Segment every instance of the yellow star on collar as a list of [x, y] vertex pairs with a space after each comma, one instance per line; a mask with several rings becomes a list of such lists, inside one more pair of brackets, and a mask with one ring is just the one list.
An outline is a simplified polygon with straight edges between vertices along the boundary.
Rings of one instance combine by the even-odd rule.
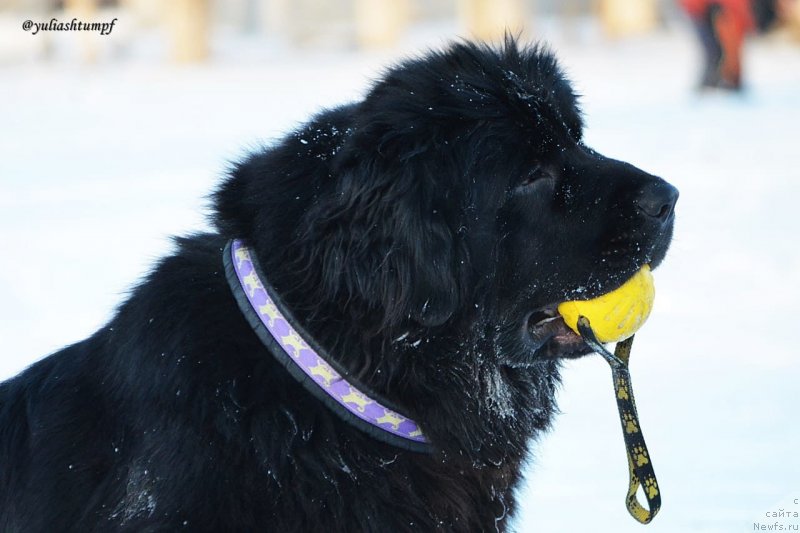
[[281, 314], [274, 303], [269, 301], [263, 305], [259, 306], [259, 314], [268, 316], [268, 321], [270, 326], [275, 326], [275, 319], [281, 319], [283, 318]]
[[236, 250], [235, 255], [238, 261], [238, 263], [240, 266], [242, 262], [251, 260], [249, 252], [246, 248], [240, 248]]
[[358, 411], [362, 413], [365, 412], [366, 406], [370, 404], [372, 400], [356, 390], [351, 387], [349, 389], [350, 392], [346, 395], [341, 398], [346, 403], [355, 404]]
[[329, 366], [321, 362], [320, 362], [315, 366], [310, 368], [311, 374], [313, 375], [322, 377], [326, 387], [330, 386], [332, 381], [333, 381], [339, 377]]
[[294, 353], [290, 354], [295, 357], [299, 357], [301, 350], [306, 349], [310, 349], [300, 336], [295, 331], [291, 331], [288, 335], [282, 337], [282, 341], [285, 347], [291, 347]]
[[247, 275], [243, 278], [243, 282], [248, 289], [249, 294], [252, 298], [254, 295], [256, 290], [263, 289], [263, 287], [254, 270]]
[[394, 430], [398, 430], [400, 424], [406, 420], [406, 419], [386, 409], [384, 411], [384, 416], [377, 419], [378, 424], [387, 424], [391, 425]]

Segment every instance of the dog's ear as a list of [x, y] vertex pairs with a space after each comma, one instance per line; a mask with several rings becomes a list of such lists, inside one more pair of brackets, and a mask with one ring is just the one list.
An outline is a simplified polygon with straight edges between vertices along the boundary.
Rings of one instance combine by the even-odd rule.
[[341, 170], [336, 190], [326, 201], [318, 203], [309, 213], [308, 223], [315, 240], [320, 240], [323, 283], [329, 296], [348, 301], [355, 296], [366, 303], [371, 312], [382, 314], [381, 324], [385, 327], [398, 326], [409, 318], [426, 327], [442, 326], [455, 312], [460, 302], [456, 271], [456, 243], [443, 211], [430, 187], [434, 180], [419, 173], [418, 164], [388, 164], [362, 158], [356, 164]]
[[407, 313], [412, 319], [425, 326], [432, 327], [442, 325], [455, 313], [460, 301], [456, 273], [456, 251], [455, 236], [448, 226], [441, 208], [426, 202], [420, 202], [420, 191], [412, 191], [409, 195], [392, 206], [394, 218], [398, 223], [392, 232], [397, 252], [392, 267], [397, 271], [399, 283], [409, 283], [409, 295], [397, 301], [398, 307], [393, 314]]

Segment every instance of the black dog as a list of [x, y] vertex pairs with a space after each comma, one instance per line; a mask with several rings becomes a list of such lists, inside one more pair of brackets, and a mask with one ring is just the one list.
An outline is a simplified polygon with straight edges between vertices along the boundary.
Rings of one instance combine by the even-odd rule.
[[[564, 300], [593, 297], [613, 289], [644, 265], [661, 263], [671, 238], [676, 189], [631, 165], [601, 156], [581, 143], [582, 123], [575, 96], [552, 55], [541, 48], [522, 48], [509, 39], [501, 49], [462, 43], [391, 68], [361, 102], [324, 112], [277, 145], [238, 163], [214, 197], [217, 232], [177, 239], [177, 251], [154, 268], [108, 325], [89, 338], [48, 357], [0, 387], [0, 531], [210, 530], [223, 531], [492, 531], [506, 528], [515, 509], [514, 494], [532, 441], [551, 423], [560, 359], [589, 353], [583, 342], [555, 317], [555, 305]], [[222, 250], [235, 237], [247, 245], [261, 266], [263, 276], [303, 330], [364, 393], [385, 399], [418, 423], [427, 440], [426, 449], [410, 449], [362, 430], [295, 378], [253, 328], [226, 277]]]

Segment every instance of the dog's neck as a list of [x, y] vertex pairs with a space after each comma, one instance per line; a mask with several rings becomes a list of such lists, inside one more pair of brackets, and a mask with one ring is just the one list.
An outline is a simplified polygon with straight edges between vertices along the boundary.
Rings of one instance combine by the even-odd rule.
[[[333, 298], [318, 279], [323, 269], [314, 256], [309, 259], [295, 242], [282, 241], [267, 231], [248, 236], [246, 240], [252, 256], [257, 258], [265, 278], [294, 317], [348, 376], [354, 376], [369, 392], [389, 399], [422, 425], [427, 437], [449, 457], [478, 465], [491, 465], [522, 460], [533, 428], [541, 430], [548, 427], [555, 408], [549, 397], [558, 380], [557, 361], [545, 360], [526, 371], [500, 370], [489, 358], [476, 355], [490, 353], [493, 348], [492, 340], [473, 327], [462, 337], [464, 328], [433, 332], [412, 324], [392, 332], [379, 329], [379, 315], [356, 295]], [[535, 388], [525, 387], [523, 396], [508, 396], [515, 404], [511, 410], [502, 402], [493, 402], [489, 399], [505, 391], [503, 372], [514, 374], [513, 380], [536, 380]], [[441, 386], [442, 379], [460, 379], [464, 388], [453, 389]], [[513, 442], [511, 457], [501, 443]], [[510, 417], [501, 416], [511, 411], [516, 413]], [[533, 375], [516, 377], [520, 373]]]
[[[390, 400], [422, 425], [427, 438], [452, 461], [463, 461], [465, 468], [475, 465], [492, 466], [522, 462], [531, 435], [547, 427], [555, 410], [552, 395], [558, 379], [558, 361], [543, 360], [526, 369], [504, 369], [497, 361], [495, 340], [485, 306], [453, 317], [446, 327], [427, 328], [407, 316], [391, 322], [375, 299], [378, 286], [363, 286], [343, 275], [343, 268], [360, 269], [363, 264], [342, 265], [347, 249], [329, 241], [331, 233], [310, 227], [306, 217], [317, 216], [314, 205], [327, 195], [337, 194], [323, 166], [293, 180], [264, 169], [285, 167], [286, 163], [276, 164], [276, 154], [269, 151], [242, 165], [219, 195], [221, 216], [225, 218], [220, 231], [227, 239], [243, 238], [258, 261], [266, 278], [298, 322], [351, 377]], [[267, 190], [278, 189], [284, 193], [255, 197], [245, 204], [232, 200], [256, 180], [267, 180]], [[364, 280], [374, 281], [379, 273], [361, 270]], [[253, 212], [251, 203], [258, 203], [258, 213]], [[284, 197], [296, 199], [291, 202], [282, 201]]]
[[265, 279], [256, 259], [241, 241], [233, 240], [225, 247], [223, 259], [230, 287], [243, 313], [258, 336], [276, 358], [298, 382], [341, 418], [377, 439], [411, 451], [430, 452], [430, 445], [416, 422], [400, 412], [387, 401], [362, 385], [325, 352], [295, 319]]

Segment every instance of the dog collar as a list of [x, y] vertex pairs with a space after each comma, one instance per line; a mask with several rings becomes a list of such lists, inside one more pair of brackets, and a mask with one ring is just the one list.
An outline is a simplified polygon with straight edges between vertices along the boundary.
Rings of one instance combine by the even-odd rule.
[[431, 446], [415, 421], [402, 414], [388, 401], [374, 393], [367, 393], [366, 388], [351, 377], [345, 377], [346, 371], [321, 348], [301, 327], [272, 288], [266, 282], [255, 256], [239, 239], [227, 242], [223, 255], [223, 260], [227, 279], [238, 305], [256, 334], [288, 372], [312, 394], [340, 417], [376, 439], [411, 451], [422, 452], [431, 452]]

